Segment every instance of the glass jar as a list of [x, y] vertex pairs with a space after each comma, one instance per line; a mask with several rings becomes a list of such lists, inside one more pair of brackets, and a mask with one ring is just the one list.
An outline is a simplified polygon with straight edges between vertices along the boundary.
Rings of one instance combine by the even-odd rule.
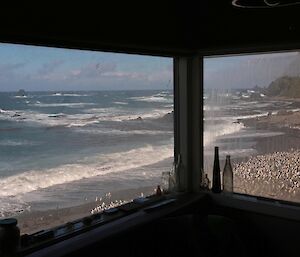
[[20, 231], [18, 227], [17, 226], [17, 220], [13, 218], [10, 218], [6, 219], [0, 220], [0, 256], [3, 257], [12, 257], [17, 256], [18, 250], [19, 250], [20, 240]]

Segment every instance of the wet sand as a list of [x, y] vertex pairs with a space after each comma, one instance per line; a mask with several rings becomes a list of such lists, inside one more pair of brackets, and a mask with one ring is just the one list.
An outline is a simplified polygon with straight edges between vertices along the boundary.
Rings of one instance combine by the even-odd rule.
[[55, 227], [66, 223], [92, 214], [92, 210], [98, 207], [98, 211], [99, 210], [104, 208], [113, 207], [135, 198], [141, 195], [141, 191], [145, 195], [149, 195], [154, 193], [154, 186], [152, 187], [147, 187], [117, 191], [112, 193], [108, 193], [100, 197], [95, 199], [95, 201], [86, 203], [81, 205], [67, 208], [53, 209], [48, 210], [44, 211], [29, 211], [22, 213], [16, 217], [18, 220], [18, 225], [21, 231], [21, 234], [29, 234], [37, 232], [41, 230]]

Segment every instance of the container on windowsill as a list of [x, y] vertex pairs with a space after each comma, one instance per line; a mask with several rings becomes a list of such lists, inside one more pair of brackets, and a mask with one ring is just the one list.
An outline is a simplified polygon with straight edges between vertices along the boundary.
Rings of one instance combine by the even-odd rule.
[[214, 160], [213, 173], [212, 190], [213, 193], [221, 193], [222, 189], [221, 188], [221, 180], [220, 171], [219, 154], [219, 147], [216, 146], [215, 149]]
[[158, 185], [156, 189], [156, 191], [155, 195], [157, 196], [161, 196], [162, 195], [162, 191], [160, 185]]
[[170, 192], [170, 176], [171, 176], [170, 172], [162, 172], [162, 181], [161, 188], [163, 193], [165, 194]]
[[17, 226], [17, 220], [13, 218], [10, 218], [6, 219], [0, 220], [0, 256], [3, 257], [12, 257], [17, 256], [18, 251], [20, 246], [20, 231], [18, 227]]

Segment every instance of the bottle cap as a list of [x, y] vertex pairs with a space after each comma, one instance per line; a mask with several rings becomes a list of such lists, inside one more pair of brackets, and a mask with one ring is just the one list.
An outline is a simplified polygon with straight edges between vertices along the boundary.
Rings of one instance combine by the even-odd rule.
[[9, 218], [1, 220], [0, 221], [0, 226], [4, 227], [15, 226], [17, 225], [17, 219], [13, 218]]
[[230, 158], [230, 155], [226, 155], [226, 158]]

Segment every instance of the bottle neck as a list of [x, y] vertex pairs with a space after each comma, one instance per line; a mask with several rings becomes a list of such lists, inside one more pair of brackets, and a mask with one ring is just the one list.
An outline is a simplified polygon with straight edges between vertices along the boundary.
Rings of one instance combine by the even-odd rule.
[[215, 160], [218, 160], [219, 158], [219, 151], [218, 147], [215, 147], [215, 155], [214, 156]]

